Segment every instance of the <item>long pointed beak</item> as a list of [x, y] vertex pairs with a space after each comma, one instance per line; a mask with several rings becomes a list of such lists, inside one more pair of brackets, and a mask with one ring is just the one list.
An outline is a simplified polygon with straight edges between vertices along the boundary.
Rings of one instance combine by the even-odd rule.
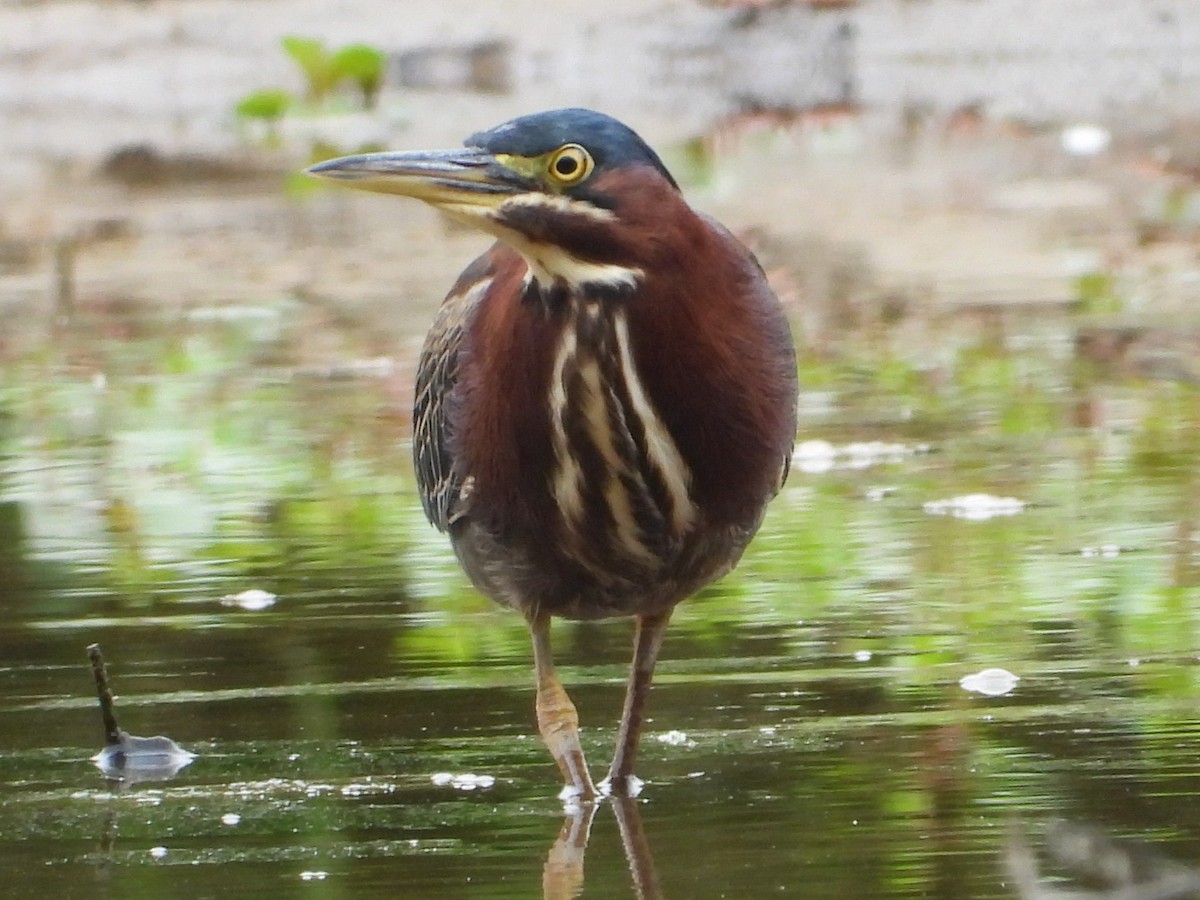
[[441, 207], [458, 207], [493, 208], [512, 195], [528, 190], [528, 182], [490, 154], [476, 147], [451, 150], [371, 153], [341, 157], [315, 164], [304, 171], [311, 176], [333, 180], [355, 189], [413, 197]]

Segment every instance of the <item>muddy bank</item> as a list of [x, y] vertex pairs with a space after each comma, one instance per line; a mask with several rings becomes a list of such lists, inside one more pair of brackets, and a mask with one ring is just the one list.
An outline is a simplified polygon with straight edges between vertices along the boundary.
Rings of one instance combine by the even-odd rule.
[[[805, 307], [820, 300], [851, 258], [854, 303], [897, 296], [905, 304], [1071, 304], [1081, 274], [1144, 281], [1165, 266], [1179, 273], [1166, 287], [1133, 290], [1142, 311], [1167, 312], [1193, 304], [1191, 237], [1200, 209], [1188, 177], [1163, 164], [1191, 147], [1186, 136], [1164, 152], [1171, 127], [1200, 117], [1200, 8], [1183, 0], [1146, 4], [1076, 0], [1016, 16], [1007, 0], [851, 3], [821, 9], [790, 3], [753, 11], [690, 2], [561, 4], [555, 27], [536, 27], [542, 4], [406, 3], [403, 18], [379, 2], [196, 0], [142, 4], [75, 2], [0, 5], [0, 155], [0, 307], [54, 309], [65, 282], [80, 302], [116, 297], [151, 303], [224, 304], [300, 295], [382, 317], [401, 332], [419, 329], [453, 275], [487, 241], [449, 229], [426, 209], [385, 198], [326, 193], [299, 199], [282, 190], [284, 174], [301, 166], [312, 140], [415, 146], [453, 145], [470, 132], [529, 109], [568, 104], [596, 105], [626, 119], [662, 150], [692, 199], [753, 240], [785, 292]], [[248, 90], [275, 85], [300, 94], [301, 78], [278, 44], [284, 34], [320, 35], [333, 45], [366, 38], [388, 54], [390, 79], [377, 114], [298, 115], [284, 120], [282, 146], [268, 147], [234, 119], [233, 106]], [[1075, 125], [1094, 127], [1104, 144], [1081, 154], [1067, 139]]]

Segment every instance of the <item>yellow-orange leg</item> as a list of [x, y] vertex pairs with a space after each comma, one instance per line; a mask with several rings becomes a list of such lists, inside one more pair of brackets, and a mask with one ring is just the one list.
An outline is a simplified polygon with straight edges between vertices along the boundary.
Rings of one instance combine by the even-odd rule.
[[537, 686], [536, 710], [539, 729], [543, 740], [562, 773], [565, 793], [582, 800], [594, 799], [597, 793], [586, 764], [578, 733], [578, 717], [575, 707], [556, 676], [549, 640], [550, 620], [548, 615], [536, 615], [530, 619], [529, 624], [532, 635]]
[[670, 613], [637, 617], [633, 660], [631, 668], [614, 757], [605, 783], [612, 794], [627, 795], [631, 792], [631, 781], [641, 732], [644, 721], [644, 709], [653, 676], [656, 662], [670, 614]]

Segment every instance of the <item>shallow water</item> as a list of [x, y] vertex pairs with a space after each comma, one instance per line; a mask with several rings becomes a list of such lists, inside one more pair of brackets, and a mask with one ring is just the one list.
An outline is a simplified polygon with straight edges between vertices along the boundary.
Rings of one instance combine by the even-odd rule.
[[[587, 896], [1039, 897], [1039, 880], [1065, 871], [1046, 849], [1065, 826], [1152, 844], [1148, 878], [1200, 856], [1197, 690], [1200, 563], [1195, 515], [1200, 469], [1193, 442], [1200, 411], [1195, 391], [1171, 382], [1107, 383], [1082, 380], [1062, 349], [1067, 322], [1012, 321], [1005, 342], [964, 343], [943, 377], [805, 361], [801, 439], [791, 479], [738, 571], [678, 610], [657, 676], [639, 770], [647, 783], [636, 804], [600, 804], [583, 857], [586, 816], [564, 814], [553, 767], [534, 733], [529, 643], [520, 620], [475, 596], [417, 506], [404, 444], [403, 393], [386, 367], [321, 373], [280, 357], [298, 323], [267, 307], [257, 317], [149, 316], [97, 350], [82, 337], [114, 324], [102, 314], [9, 355], [0, 402], [0, 517], [4, 615], [0, 636], [0, 870], [10, 873], [4, 896], [486, 897]], [[610, 754], [629, 653], [630, 623], [558, 624], [554, 638], [562, 676], [582, 712], [585, 747], [599, 770]], [[88, 760], [104, 743], [85, 646], [105, 648], [122, 726], [137, 735], [167, 734], [198, 757], [168, 781], [109, 782]], [[959, 680], [991, 667], [1020, 678], [992, 677], [998, 696], [969, 692]]]
[[[1163, 148], [1120, 143], [1194, 107], [1188, 3], [1047, 5], [1038, 49], [1000, 3], [774, 4], [756, 13], [701, 5], [582, 4], [556, 28], [533, 29], [518, 8], [415, 3], [412, 20], [381, 19], [376, 4], [294, 1], [288, 4], [15, 5], [3, 15], [23, 52], [11, 56], [6, 192], [21, 198], [0, 221], [0, 869], [0, 896], [17, 898], [304, 897], [1035, 898], [1200, 896], [1200, 716], [1200, 397], [1197, 393], [1195, 195], [1147, 169]], [[375, 198], [284, 196], [272, 176], [240, 186], [193, 181], [129, 187], [85, 174], [135, 135], [164, 151], [229, 149], [273, 170], [296, 169], [318, 124], [350, 141], [355, 115], [297, 115], [281, 158], [237, 142], [229, 108], [245, 90], [295, 81], [274, 32], [318, 34], [337, 24], [336, 41], [372, 36], [399, 60], [459, 61], [480, 34], [503, 38], [513, 83], [491, 93], [469, 83], [391, 85], [371, 131], [402, 147], [440, 146], [523, 110], [586, 101], [645, 128], [694, 201], [752, 242], [786, 304], [802, 348], [800, 437], [790, 480], [738, 570], [677, 610], [657, 673], [638, 770], [646, 785], [636, 801], [566, 809], [534, 723], [531, 651], [522, 623], [474, 594], [416, 501], [407, 442], [413, 358], [436, 299], [479, 246], [416, 209]], [[630, 622], [556, 624], [558, 670], [578, 706], [595, 775], [609, 762], [631, 649]], [[122, 726], [137, 736], [167, 735], [196, 756], [171, 777], [108, 779], [90, 760], [105, 744], [86, 647], [104, 647]], [[1067, 150], [1063, 125], [1113, 125], [1114, 152]], [[49, 292], [50, 246], [65, 259]], [[113, 77], [130, 93], [112, 105]]]

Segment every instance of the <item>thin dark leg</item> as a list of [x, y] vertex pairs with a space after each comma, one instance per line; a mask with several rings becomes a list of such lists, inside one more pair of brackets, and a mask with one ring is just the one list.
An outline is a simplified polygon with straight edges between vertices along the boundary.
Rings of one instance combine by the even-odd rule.
[[616, 750], [606, 781], [612, 794], [627, 795], [630, 791], [630, 784], [644, 718], [644, 709], [653, 676], [656, 662], [670, 613], [637, 617], [633, 659], [617, 741]]
[[578, 718], [576, 709], [556, 676], [549, 640], [550, 616], [540, 615], [531, 618], [529, 624], [532, 635], [537, 686], [536, 709], [539, 729], [544, 742], [562, 773], [566, 792], [583, 800], [593, 799], [597, 793], [588, 770], [578, 735]]

